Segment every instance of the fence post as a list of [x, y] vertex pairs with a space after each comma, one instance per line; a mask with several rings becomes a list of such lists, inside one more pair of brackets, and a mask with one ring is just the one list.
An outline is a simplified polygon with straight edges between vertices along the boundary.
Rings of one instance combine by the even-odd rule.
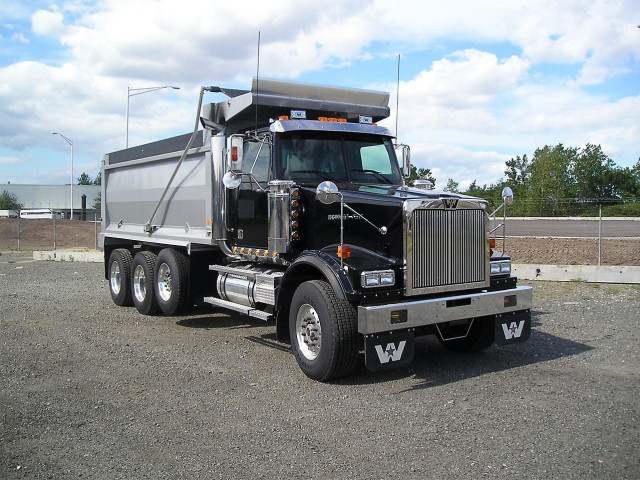
[[56, 250], [56, 215], [54, 214], [52, 215], [53, 219], [53, 246], [55, 252]]
[[17, 224], [18, 234], [18, 251], [20, 251], [20, 210], [18, 210]]
[[602, 206], [600, 203], [599, 208], [599, 215], [598, 236], [598, 266], [602, 265], [601, 264], [601, 254], [602, 232]]
[[98, 246], [97, 227], [97, 215], [94, 211], [94, 249], [97, 250]]

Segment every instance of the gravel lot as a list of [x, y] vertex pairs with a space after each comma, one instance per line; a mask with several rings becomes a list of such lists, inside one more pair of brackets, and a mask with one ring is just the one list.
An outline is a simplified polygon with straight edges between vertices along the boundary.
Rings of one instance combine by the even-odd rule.
[[241, 478], [432, 478], [473, 479], [482, 478], [640, 478], [640, 366], [639, 349], [640, 289], [636, 286], [534, 282], [534, 327], [530, 341], [518, 346], [494, 347], [480, 354], [458, 355], [444, 351], [434, 339], [420, 340], [412, 367], [376, 375], [361, 369], [355, 377], [326, 385], [311, 381], [302, 374], [287, 346], [276, 342], [272, 325], [218, 310], [204, 308], [184, 317], [146, 317], [112, 304], [100, 264], [36, 262], [18, 254], [0, 254], [0, 479], [89, 478], [108, 479]]

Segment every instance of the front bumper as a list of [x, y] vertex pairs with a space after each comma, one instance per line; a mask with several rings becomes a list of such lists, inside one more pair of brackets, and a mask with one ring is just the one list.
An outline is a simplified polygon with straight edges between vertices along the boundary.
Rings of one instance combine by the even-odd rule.
[[363, 335], [425, 326], [445, 322], [526, 310], [530, 310], [532, 306], [532, 287], [520, 286], [511, 289], [421, 300], [400, 302], [399, 303], [371, 306], [358, 306], [358, 331]]

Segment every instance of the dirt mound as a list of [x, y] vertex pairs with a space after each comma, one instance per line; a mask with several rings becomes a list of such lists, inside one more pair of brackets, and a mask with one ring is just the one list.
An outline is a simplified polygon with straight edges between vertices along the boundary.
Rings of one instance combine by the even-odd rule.
[[[514, 263], [554, 264], [563, 265], [598, 265], [598, 240], [591, 238], [508, 238], [506, 242], [506, 253], [511, 256]], [[62, 220], [55, 220], [55, 240], [53, 220], [20, 219], [20, 249], [25, 250], [52, 250], [54, 246], [58, 249], [94, 249], [96, 244], [96, 236], [100, 231], [100, 225], [93, 222]], [[640, 266], [640, 239], [603, 239], [601, 247], [601, 265], [617, 265]], [[17, 219], [1, 218], [0, 223], [0, 249], [16, 250], [18, 246], [18, 230]], [[497, 247], [501, 249], [501, 241]]]
[[18, 230], [18, 218], [0, 218], [0, 249], [9, 250], [18, 250], [18, 238], [21, 250], [54, 250], [54, 244], [56, 249], [77, 249], [81, 250], [92, 249], [96, 247], [97, 233], [100, 233], [100, 223], [75, 220], [63, 220], [41, 219], [19, 219], [19, 233]]

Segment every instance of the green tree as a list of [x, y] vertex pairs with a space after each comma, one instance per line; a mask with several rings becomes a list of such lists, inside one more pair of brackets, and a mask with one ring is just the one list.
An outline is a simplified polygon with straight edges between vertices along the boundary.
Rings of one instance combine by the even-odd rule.
[[436, 179], [429, 168], [419, 168], [415, 165], [411, 165], [411, 172], [409, 177], [407, 178], [407, 182], [420, 179], [429, 181], [435, 187]]
[[95, 178], [92, 183], [94, 184], [92, 185], [101, 185], [101, 172], [98, 172], [97, 176]]
[[83, 172], [78, 178], [78, 185], [91, 185], [92, 183], [90, 176], [87, 173]]
[[0, 194], [0, 210], [21, 210], [22, 206], [18, 201], [17, 197], [13, 194], [9, 192], [5, 190]]
[[506, 176], [506, 182], [513, 188], [521, 186], [524, 187], [528, 187], [531, 176], [530, 168], [531, 164], [528, 159], [526, 153], [522, 157], [518, 156], [507, 161], [505, 164], [507, 168], [504, 172]]
[[477, 181], [475, 178], [472, 183], [470, 185], [465, 193], [478, 196], [479, 195], [486, 191], [487, 188], [485, 183], [482, 187], [478, 186]]
[[595, 145], [587, 144], [573, 160], [569, 166], [569, 171], [572, 183], [572, 196], [576, 198], [587, 199], [602, 199], [614, 197], [616, 188], [614, 184], [616, 175], [613, 174], [616, 169], [614, 162], [602, 152], [600, 145]]
[[569, 167], [577, 160], [578, 152], [576, 148], [565, 148], [561, 143], [554, 147], [546, 146], [535, 151], [530, 168], [531, 175], [528, 196], [530, 200], [538, 200], [538, 203], [530, 203], [531, 208], [529, 213], [533, 215], [550, 216], [561, 216], [569, 213], [566, 202], [573, 194], [573, 185]]
[[94, 199], [93, 203], [91, 207], [96, 213], [97, 211], [100, 216], [101, 212], [101, 192], [98, 192], [98, 194]]
[[445, 191], [453, 193], [459, 193], [459, 182], [454, 181], [453, 179], [449, 178], [445, 187], [444, 190]]

